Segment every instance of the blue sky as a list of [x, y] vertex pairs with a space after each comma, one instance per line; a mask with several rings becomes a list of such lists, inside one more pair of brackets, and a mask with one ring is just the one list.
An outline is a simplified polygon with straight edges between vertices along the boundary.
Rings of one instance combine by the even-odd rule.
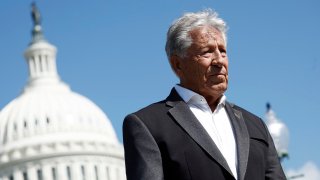
[[[277, 115], [289, 128], [291, 141], [289, 147], [290, 159], [284, 162], [284, 168], [298, 170], [309, 161], [319, 169], [320, 165], [320, 144], [318, 138], [320, 134], [320, 104], [320, 59], [319, 55], [320, 45], [320, 1], [312, 0], [229, 1], [201, 0], [163, 0], [159, 1], [99, 0], [85, 1], [81, 0], [55, 1], [36, 0], [42, 16], [44, 33], [47, 40], [58, 48], [57, 63], [59, 73], [62, 80], [69, 84], [73, 90], [88, 97], [104, 110], [114, 126], [120, 141], [122, 141], [121, 127], [124, 116], [151, 103], [166, 98], [172, 86], [179, 81], [172, 72], [167, 61], [164, 49], [166, 31], [173, 20], [186, 12], [201, 10], [207, 8], [215, 9], [228, 24], [229, 88], [226, 94], [229, 101], [233, 102], [264, 118], [265, 108], [265, 103], [270, 102]], [[2, 108], [19, 94], [26, 83], [28, 75], [26, 62], [23, 57], [23, 53], [31, 39], [31, 31], [32, 23], [30, 13], [30, 0], [19, 1], [9, 0], [1, 0], [0, 5], [0, 18], [1, 22], [0, 35], [0, 82], [1, 86], [0, 101], [0, 108]]]

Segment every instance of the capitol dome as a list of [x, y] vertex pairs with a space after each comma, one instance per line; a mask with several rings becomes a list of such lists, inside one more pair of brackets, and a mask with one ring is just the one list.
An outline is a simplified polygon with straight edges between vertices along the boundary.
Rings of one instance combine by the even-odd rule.
[[[44, 39], [39, 21], [34, 17], [33, 39], [26, 51], [25, 56], [29, 69], [29, 79], [21, 94], [2, 109], [0, 113], [0, 180], [47, 180], [125, 180], [125, 171], [123, 147], [119, 142], [115, 132], [109, 119], [100, 108], [87, 98], [79, 94], [72, 91], [69, 86], [60, 80], [56, 67], [56, 48]], [[37, 15], [37, 9], [33, 5], [33, 15]]]
[[271, 106], [268, 102], [267, 107], [267, 111], [265, 116], [266, 122], [266, 124], [274, 142], [276, 150], [277, 150], [278, 156], [280, 159], [281, 160], [282, 160], [290, 155], [288, 154], [289, 136], [289, 131], [287, 127], [281, 120], [277, 118], [275, 113], [271, 108]]

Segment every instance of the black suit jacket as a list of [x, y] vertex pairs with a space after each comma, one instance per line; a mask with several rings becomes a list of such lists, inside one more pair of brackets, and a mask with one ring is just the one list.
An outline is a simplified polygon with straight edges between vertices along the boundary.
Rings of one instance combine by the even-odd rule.
[[[127, 180], [230, 180], [235, 179], [232, 174], [228, 164], [215, 144], [191, 111], [188, 106], [181, 98], [175, 90], [173, 89], [166, 100], [151, 105], [126, 117], [123, 124], [123, 132]], [[231, 121], [236, 140], [238, 163], [238, 180], [262, 180], [267, 179], [280, 180], [285, 179], [272, 139], [265, 125], [261, 119], [247, 111], [233, 104], [226, 102], [226, 110]]]

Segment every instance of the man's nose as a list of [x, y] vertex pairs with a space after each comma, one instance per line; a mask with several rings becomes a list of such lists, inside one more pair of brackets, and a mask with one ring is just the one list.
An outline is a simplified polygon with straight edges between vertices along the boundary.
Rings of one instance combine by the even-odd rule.
[[215, 50], [212, 56], [212, 60], [211, 64], [216, 66], [220, 66], [218, 67], [222, 66], [222, 62], [223, 58], [222, 59], [221, 52], [219, 50]]

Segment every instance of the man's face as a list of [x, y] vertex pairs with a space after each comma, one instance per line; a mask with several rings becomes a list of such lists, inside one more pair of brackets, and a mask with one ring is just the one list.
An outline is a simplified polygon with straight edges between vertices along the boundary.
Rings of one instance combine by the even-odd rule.
[[175, 56], [176, 60], [170, 62], [178, 64], [173, 65], [173, 68], [180, 79], [180, 83], [182, 86], [192, 90], [200, 94], [206, 98], [218, 98], [226, 91], [228, 83], [228, 61], [226, 49], [226, 45], [221, 33], [217, 29], [207, 26], [203, 26], [205, 27], [200, 27], [193, 30], [189, 33], [193, 41], [192, 45], [188, 48], [185, 58], [176, 57]]

